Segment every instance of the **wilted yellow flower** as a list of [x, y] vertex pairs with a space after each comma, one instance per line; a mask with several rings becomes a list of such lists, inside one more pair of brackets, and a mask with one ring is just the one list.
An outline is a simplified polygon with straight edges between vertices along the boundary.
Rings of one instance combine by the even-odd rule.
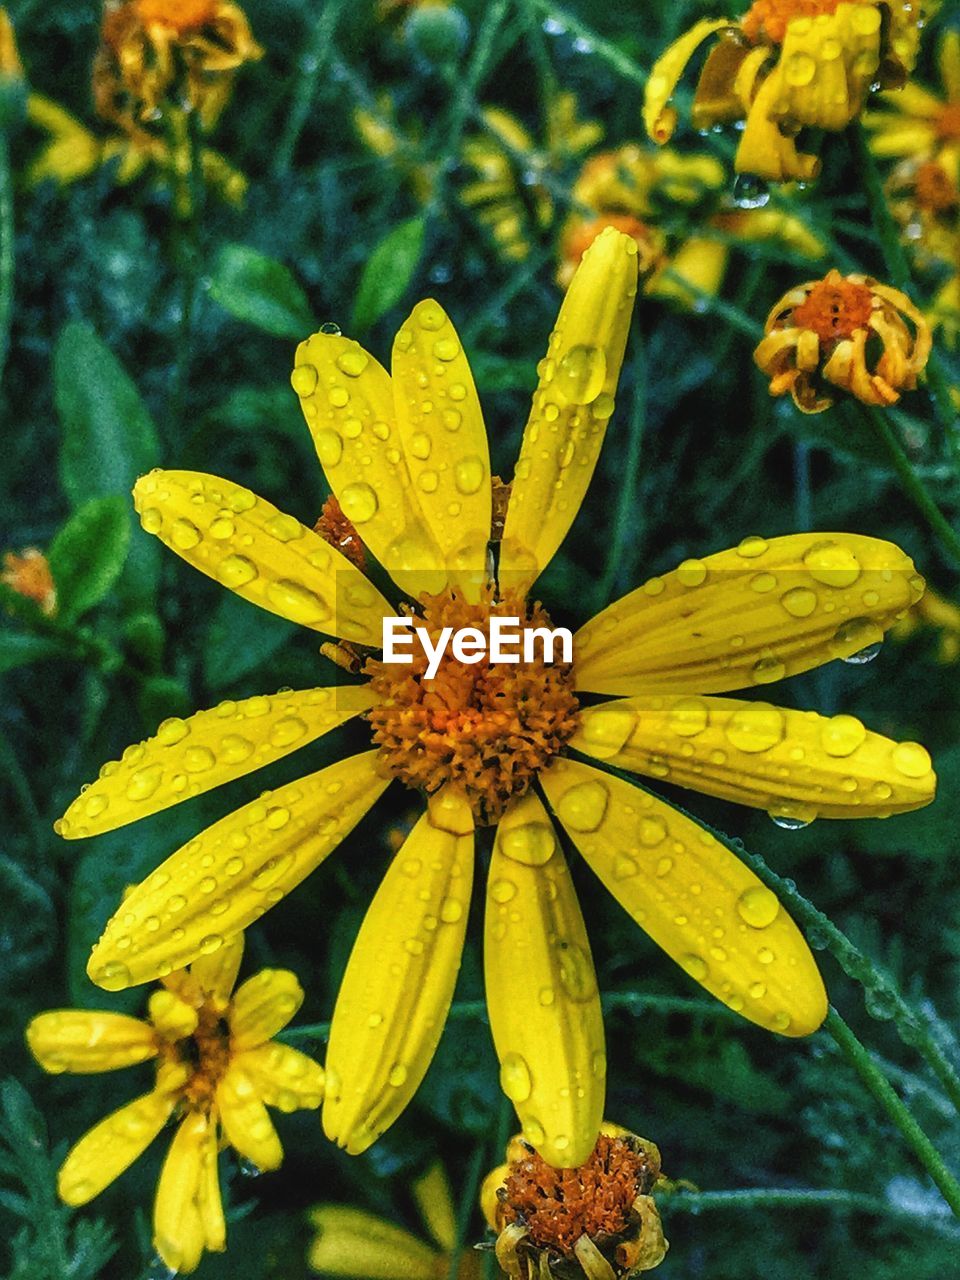
[[655, 1269], [663, 1260], [668, 1249], [653, 1194], [660, 1176], [660, 1152], [654, 1144], [621, 1127], [604, 1122], [592, 1154], [577, 1168], [552, 1168], [517, 1134], [507, 1146], [507, 1162], [489, 1173], [481, 1190], [481, 1206], [489, 1226], [498, 1233], [495, 1249], [499, 1266], [513, 1280], [534, 1280], [555, 1274], [592, 1280], [615, 1280]]
[[567, 219], [559, 241], [560, 263], [557, 281], [565, 288], [589, 244], [607, 225], [633, 237], [638, 243], [640, 273], [645, 293], [689, 303], [697, 294], [718, 292], [729, 257], [729, 239], [778, 242], [800, 254], [816, 259], [824, 254], [824, 246], [799, 218], [777, 208], [733, 209], [723, 207], [722, 196], [727, 179], [723, 164], [708, 154], [682, 154], [670, 148], [646, 149], [632, 143], [589, 157], [570, 193], [575, 210]]
[[[309, 1267], [320, 1274], [356, 1280], [448, 1280], [455, 1259], [457, 1236], [456, 1213], [447, 1178], [439, 1163], [435, 1163], [411, 1183], [411, 1192], [430, 1239], [429, 1244], [407, 1230], [364, 1210], [338, 1204], [320, 1205], [309, 1211], [309, 1220], [318, 1233], [309, 1247], [307, 1258]], [[456, 1257], [456, 1280], [480, 1280], [480, 1255], [467, 1245]]]
[[36, 603], [44, 615], [51, 616], [57, 611], [57, 592], [46, 556], [38, 548], [28, 548], [20, 553], [8, 552], [4, 554], [0, 580], [18, 594]]
[[[366, 1149], [402, 1113], [429, 1067], [452, 998], [466, 929], [477, 826], [496, 826], [487, 890], [485, 960], [487, 1003], [505, 1091], [514, 1102], [527, 1138], [548, 1163], [577, 1165], [589, 1158], [603, 1113], [606, 1062], [601, 1008], [586, 930], [556, 830], [537, 788], [592, 869], [636, 922], [706, 989], [755, 1023], [793, 1037], [815, 1030], [826, 1013], [826, 995], [812, 954], [774, 895], [712, 834], [662, 799], [602, 769], [613, 766], [763, 809], [793, 826], [816, 817], [880, 816], [921, 806], [933, 797], [935, 778], [925, 749], [879, 737], [851, 716], [827, 717], [714, 694], [759, 687], [874, 645], [924, 589], [909, 558], [889, 543], [845, 533], [746, 539], [738, 548], [687, 561], [610, 605], [572, 637], [573, 663], [535, 653], [518, 663], [463, 662], [448, 649], [428, 676], [424, 651], [401, 665], [374, 658], [397, 608], [335, 547], [240, 484], [194, 471], [158, 471], [142, 477], [133, 493], [143, 526], [191, 564], [250, 602], [343, 642], [363, 660], [364, 683], [249, 698], [161, 724], [154, 738], [132, 747], [72, 803], [57, 829], [69, 839], [115, 829], [278, 760], [354, 717], [367, 717], [376, 749], [343, 760], [244, 806], [192, 840], [128, 895], [94, 950], [88, 970], [95, 983], [116, 990], [182, 965], [262, 915], [326, 859], [394, 780], [425, 795], [425, 811], [391, 863], [360, 928], [334, 1010], [328, 1053], [324, 1130], [353, 1154]], [[504, 486], [492, 482], [483, 414], [455, 326], [435, 301], [419, 302], [394, 341], [392, 375], [354, 341], [323, 330], [299, 346], [292, 379], [331, 489], [366, 547], [396, 583], [414, 622], [436, 643], [444, 627], [489, 630], [495, 616], [544, 627], [549, 618], [531, 591], [583, 503], [611, 414], [637, 287], [637, 245], [609, 229], [588, 249], [562, 304], [548, 347], [503, 517]], [[584, 693], [617, 699], [581, 705]], [[563, 755], [569, 746], [600, 765]]]
[[937, 661], [943, 665], [953, 665], [960, 661], [960, 607], [929, 587], [924, 595], [904, 616], [892, 630], [891, 635], [899, 641], [906, 641], [920, 629], [929, 629], [937, 634]]
[[529, 255], [534, 240], [551, 225], [554, 217], [554, 200], [544, 179], [594, 145], [602, 135], [602, 127], [595, 122], [579, 120], [576, 95], [568, 92], [556, 94], [549, 106], [546, 135], [543, 145], [538, 145], [523, 125], [510, 113], [498, 107], [485, 107], [482, 112], [487, 130], [464, 139], [461, 158], [472, 179], [460, 189], [460, 199], [475, 213], [479, 222], [488, 228], [501, 255], [508, 260], [521, 261]]
[[100, 48], [94, 66], [94, 98], [100, 115], [127, 128], [132, 122], [156, 119], [167, 105], [188, 106], [198, 112], [204, 127], [210, 128], [218, 118], [231, 92], [233, 72], [244, 63], [261, 58], [263, 51], [255, 41], [242, 8], [231, 0], [105, 0]]
[[[753, 354], [758, 367], [771, 378], [770, 393], [775, 396], [790, 393], [797, 407], [804, 413], [818, 413], [830, 407], [834, 398], [829, 386], [842, 388], [867, 405], [889, 405], [898, 401], [902, 389], [914, 389], [931, 351], [931, 331], [922, 314], [903, 293], [863, 275], [842, 276], [832, 269], [824, 279], [807, 282], [788, 291], [770, 311], [765, 324], [765, 335]], [[875, 361], [868, 345], [871, 339], [878, 342], [882, 352]]]
[[260, 1170], [276, 1169], [282, 1161], [282, 1147], [265, 1106], [286, 1112], [320, 1107], [325, 1079], [320, 1065], [299, 1051], [272, 1039], [298, 1010], [304, 995], [293, 972], [264, 969], [233, 990], [243, 953], [242, 934], [197, 958], [189, 968], [166, 973], [162, 988], [150, 997], [146, 1021], [113, 1012], [79, 1009], [57, 1010], [36, 1015], [27, 1028], [27, 1044], [39, 1064], [48, 1072], [88, 1074], [110, 1071], [150, 1060], [157, 1062], [154, 1089], [119, 1108], [87, 1132], [69, 1151], [58, 1173], [58, 1192], [66, 1203], [77, 1206], [89, 1202], [133, 1164], [173, 1116], [178, 1124], [160, 1175], [154, 1209], [154, 1245], [165, 1264], [174, 1271], [193, 1272], [205, 1250], [222, 1251], [226, 1246], [226, 1231], [219, 1186], [218, 1150], [227, 1145]]
[[756, 0], [741, 19], [703, 19], [670, 46], [652, 68], [645, 91], [644, 120], [650, 138], [664, 144], [673, 135], [677, 112], [668, 104], [679, 79], [701, 42], [720, 34], [702, 70], [693, 102], [693, 123], [697, 129], [745, 121], [735, 160], [736, 172], [776, 181], [812, 179], [820, 169], [819, 157], [798, 152], [794, 137], [804, 126], [838, 132], [859, 115], [873, 86], [901, 87], [915, 61], [920, 14], [913, 0]]

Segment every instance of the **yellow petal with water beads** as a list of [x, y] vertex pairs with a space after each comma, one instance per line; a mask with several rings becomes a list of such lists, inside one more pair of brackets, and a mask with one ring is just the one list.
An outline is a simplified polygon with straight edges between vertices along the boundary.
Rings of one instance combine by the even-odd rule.
[[887, 630], [921, 597], [925, 585], [908, 556], [892, 543], [855, 534], [805, 533], [770, 539], [747, 537], [735, 548], [684, 562], [673, 572], [654, 578], [602, 611], [575, 635], [574, 649], [578, 690], [610, 694], [711, 693], [761, 686], [837, 659], [849, 659], [877, 645]]
[[[413, 484], [404, 443], [396, 422], [392, 383], [388, 372], [354, 340], [320, 332], [299, 345], [291, 382], [298, 396], [324, 472], [344, 512], [366, 546], [410, 596], [441, 591], [447, 582], [446, 567], [422, 509], [421, 491]], [[452, 409], [446, 422], [455, 422]]]
[[510, 808], [498, 827], [488, 876], [484, 952], [486, 994], [493, 1038], [499, 1060], [501, 1088], [514, 1105], [526, 1139], [550, 1165], [576, 1168], [589, 1157], [599, 1132], [605, 1095], [606, 1058], [601, 1008], [588, 938], [572, 882], [550, 819], [536, 794], [530, 792]]
[[239, 701], [228, 700], [184, 719], [176, 717], [165, 720], [152, 738], [127, 748], [120, 760], [103, 765], [99, 778], [73, 801], [55, 828], [62, 837], [72, 839], [108, 832], [235, 779], [286, 756], [372, 706], [373, 697], [366, 686], [340, 686], [255, 696]]
[[231, 1034], [231, 1046], [237, 1053], [263, 1045], [285, 1026], [300, 1008], [304, 994], [296, 975], [287, 970], [264, 969], [245, 981], [234, 995], [228, 1015]]
[[311, 530], [244, 487], [212, 475], [187, 471], [154, 471], [140, 478], [134, 489], [134, 501], [143, 526], [193, 566], [247, 600], [294, 623], [356, 643], [381, 647], [383, 615], [393, 613], [390, 605], [346, 557]]
[[58, 1173], [57, 1189], [61, 1198], [69, 1205], [78, 1206], [89, 1202], [129, 1167], [154, 1139], [166, 1123], [174, 1104], [170, 1098], [155, 1092], [138, 1098], [120, 1108], [94, 1126], [72, 1147]]
[[188, 1273], [195, 1270], [208, 1243], [207, 1231], [210, 1215], [201, 1208], [209, 1193], [210, 1160], [216, 1160], [216, 1120], [212, 1115], [201, 1111], [191, 1111], [184, 1117], [173, 1138], [160, 1175], [154, 1209], [154, 1245], [162, 1260], [172, 1272]]
[[376, 751], [345, 759], [259, 798], [216, 823], [171, 856], [126, 897], [105, 930], [88, 963], [88, 976], [106, 990], [118, 990], [169, 974], [200, 956], [215, 953], [234, 935], [264, 914], [328, 856], [374, 803], [389, 783], [376, 772]]
[[244, 934], [238, 933], [234, 938], [226, 940], [222, 946], [213, 952], [199, 956], [191, 963], [189, 976], [198, 986], [204, 998], [220, 1010], [225, 1010], [229, 1004], [244, 952]]
[[420, 819], [393, 860], [365, 916], [341, 982], [331, 1026], [326, 1064], [326, 1095], [322, 1119], [326, 1136], [355, 1155], [367, 1149], [399, 1116], [416, 1091], [433, 1057], [453, 994], [462, 954], [473, 874], [474, 823], [468, 803], [448, 787], [430, 797], [427, 813]]
[[841, 3], [833, 14], [822, 14], [818, 18], [798, 17], [788, 22], [777, 68], [777, 95], [772, 104], [771, 116], [789, 127], [802, 126], [838, 131], [846, 127], [861, 111], [871, 83], [876, 79], [880, 61], [883, 19], [880, 4]]
[[538, 365], [539, 379], [515, 469], [503, 535], [499, 573], [503, 588], [523, 589], [529, 586], [551, 559], [576, 516], [592, 476], [611, 415], [631, 319], [638, 278], [637, 241], [609, 226], [595, 239], [585, 253], [565, 297], [543, 361]]
[[676, 111], [668, 105], [677, 83], [700, 44], [720, 30], [736, 30], [737, 22], [725, 19], [702, 19], [670, 45], [652, 66], [645, 88], [643, 111], [644, 126], [649, 137], [658, 144], [665, 144], [672, 136], [677, 123]]
[[245, 1070], [241, 1062], [232, 1061], [216, 1090], [216, 1101], [220, 1122], [228, 1142], [242, 1156], [249, 1160], [260, 1170], [273, 1170], [281, 1165], [283, 1153], [281, 1143], [254, 1080]]
[[142, 1062], [157, 1055], [157, 1044], [153, 1029], [148, 1023], [122, 1014], [90, 1010], [66, 1009], [45, 1012], [33, 1018], [26, 1029], [28, 1047], [40, 1066], [49, 1073], [97, 1073], [116, 1069]]
[[360, 1280], [436, 1280], [447, 1260], [409, 1231], [362, 1210], [339, 1205], [321, 1205], [309, 1213], [310, 1224], [319, 1232], [308, 1250], [307, 1261], [311, 1269], [322, 1274]]
[[322, 1102], [324, 1091], [324, 1069], [309, 1056], [283, 1043], [270, 1042], [238, 1054], [235, 1060], [253, 1082], [263, 1102], [284, 1112], [291, 1112], [298, 1109], [318, 1109]]
[[581, 710], [581, 726], [569, 746], [620, 768], [769, 812], [784, 825], [803, 825], [817, 817], [836, 818], [882, 817], [919, 808], [933, 800], [937, 781], [928, 753], [916, 743], [900, 743], [867, 730], [857, 718], [842, 714], [827, 718], [811, 711], [786, 710], [764, 702], [711, 697], [654, 695], [616, 701]]
[[473, 601], [487, 576], [487, 553], [491, 530], [491, 473], [486, 430], [470, 367], [454, 326], [438, 303], [430, 299], [419, 303], [397, 333], [393, 347], [392, 366], [396, 421], [415, 492], [452, 583], [458, 584]]
[[540, 777], [549, 802], [585, 860], [625, 910], [655, 942], [709, 992], [752, 1022], [789, 1036], [801, 1036], [816, 1030], [827, 1014], [824, 986], [809, 947], [772, 892], [714, 836], [667, 803], [631, 784], [573, 760], [559, 760]]

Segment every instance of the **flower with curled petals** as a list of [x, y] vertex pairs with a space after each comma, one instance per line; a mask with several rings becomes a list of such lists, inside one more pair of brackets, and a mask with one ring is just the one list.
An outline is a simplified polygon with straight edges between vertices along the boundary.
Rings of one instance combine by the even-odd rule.
[[657, 1268], [668, 1251], [653, 1193], [662, 1174], [658, 1147], [621, 1127], [604, 1121], [593, 1151], [579, 1167], [551, 1168], [518, 1134], [507, 1143], [506, 1163], [489, 1172], [481, 1188], [481, 1207], [490, 1228], [498, 1233], [495, 1249], [500, 1269], [513, 1280], [537, 1280], [542, 1276], [560, 1275], [591, 1280], [618, 1280]]
[[[793, 818], [882, 816], [927, 804], [936, 782], [925, 750], [871, 733], [853, 716], [828, 718], [716, 694], [763, 686], [875, 644], [924, 588], [908, 557], [890, 543], [845, 533], [746, 539], [738, 548], [691, 560], [613, 603], [573, 636], [573, 662], [463, 663], [448, 649], [431, 679], [422, 652], [409, 664], [382, 662], [383, 618], [398, 611], [338, 548], [241, 485], [203, 473], [160, 470], [141, 478], [134, 491], [142, 525], [189, 563], [243, 598], [341, 642], [363, 682], [234, 701], [161, 725], [152, 739], [131, 747], [71, 804], [58, 829], [68, 839], [111, 830], [278, 760], [355, 716], [367, 716], [375, 746], [259, 797], [189, 842], [128, 895], [94, 950], [87, 972], [101, 987], [122, 988], [183, 964], [261, 916], [336, 849], [392, 781], [423, 796], [425, 811], [391, 861], [359, 931], [334, 1008], [326, 1067], [325, 1131], [354, 1154], [363, 1151], [397, 1119], [418, 1088], [438, 1043], [457, 977], [471, 896], [477, 828], [495, 827], [486, 893], [485, 970], [487, 999], [503, 1089], [516, 1106], [527, 1139], [550, 1165], [580, 1165], [592, 1151], [603, 1113], [606, 1059], [600, 1002], [587, 933], [550, 808], [588, 864], [635, 921], [708, 991], [759, 1025], [794, 1037], [814, 1031], [826, 1014], [826, 995], [811, 952], [773, 894], [709, 831], [652, 793], [604, 771], [604, 763]], [[392, 581], [404, 609], [436, 640], [444, 628], [487, 627], [493, 614], [544, 627], [548, 617], [532, 590], [583, 504], [611, 414], [638, 282], [636, 242], [609, 228], [588, 249], [559, 309], [509, 490], [491, 476], [486, 429], [469, 365], [451, 320], [434, 300], [419, 303], [395, 336], [391, 374], [353, 340], [322, 331], [300, 345], [292, 381], [340, 513]]]
[[186, 968], [167, 974], [149, 1001], [146, 1020], [111, 1012], [82, 1009], [49, 1011], [34, 1017], [26, 1030], [27, 1045], [42, 1068], [51, 1073], [97, 1074], [152, 1060], [157, 1064], [154, 1090], [129, 1102], [95, 1125], [70, 1149], [58, 1173], [58, 1192], [67, 1205], [86, 1205], [135, 1161], [172, 1118], [177, 1124], [158, 1183], [154, 1209], [154, 1244], [161, 1259], [172, 1271], [193, 1272], [205, 1251], [226, 1249], [226, 1231], [218, 1178], [218, 1149], [228, 1145], [262, 1171], [279, 1168], [283, 1152], [266, 1105], [288, 1112], [320, 1107], [325, 1079], [320, 1065], [295, 1049], [272, 1040], [298, 1010], [304, 994], [294, 974], [284, 970], [262, 970], [233, 990], [244, 949], [240, 934]]
[[[771, 310], [765, 324], [765, 335], [754, 352], [755, 363], [770, 379], [770, 393], [775, 396], [790, 393], [798, 409], [809, 414], [821, 412], [833, 404], [832, 386], [846, 391], [867, 405], [886, 406], [897, 402], [903, 389], [914, 389], [931, 351], [931, 333], [924, 316], [903, 293], [863, 275], [842, 276], [833, 269], [821, 280], [807, 282], [788, 291]], [[868, 343], [880, 346], [879, 356], [873, 356]]]
[[702, 19], [667, 49], [653, 66], [646, 85], [643, 115], [649, 137], [661, 144], [671, 139], [676, 123], [676, 112], [669, 104], [676, 85], [700, 44], [714, 36], [719, 36], [704, 65], [695, 93], [692, 114], [695, 128], [744, 122], [735, 160], [736, 171], [770, 181], [811, 180], [820, 171], [819, 157], [798, 151], [795, 139], [800, 129], [807, 127], [839, 132], [861, 114], [872, 87], [901, 87], [915, 61], [921, 8], [909, 0], [756, 0], [740, 19]]

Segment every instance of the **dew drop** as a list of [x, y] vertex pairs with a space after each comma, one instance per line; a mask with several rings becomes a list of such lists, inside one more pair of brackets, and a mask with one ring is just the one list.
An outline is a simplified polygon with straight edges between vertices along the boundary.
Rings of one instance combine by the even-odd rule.
[[823, 722], [820, 731], [820, 740], [822, 748], [829, 756], [842, 758], [849, 756], [861, 746], [866, 739], [866, 730], [863, 724], [855, 717], [841, 713]]
[[247, 585], [256, 579], [258, 575], [258, 570], [251, 560], [239, 555], [227, 555], [216, 567], [216, 576], [222, 584], [232, 589], [236, 589]]
[[812, 589], [801, 587], [795, 587], [785, 592], [781, 597], [781, 603], [787, 613], [796, 618], [806, 618], [814, 613], [818, 604], [818, 597]]
[[140, 801], [147, 800], [155, 794], [162, 780], [163, 770], [159, 763], [136, 770], [130, 777], [125, 792], [127, 799], [134, 801]]
[[630, 736], [636, 724], [636, 715], [628, 706], [616, 702], [584, 713], [581, 730], [581, 736], [590, 754], [600, 759], [608, 759], [618, 754]]
[[373, 518], [378, 509], [378, 500], [375, 492], [370, 485], [363, 482], [347, 485], [340, 494], [340, 502], [344, 515], [355, 525], [363, 524]]
[[568, 789], [559, 800], [557, 807], [558, 814], [566, 826], [575, 831], [588, 832], [596, 831], [602, 823], [609, 803], [609, 790], [605, 783], [598, 779], [593, 779], [576, 785]]
[[692, 953], [688, 953], [680, 956], [680, 964], [691, 977], [700, 982], [705, 980], [709, 972], [707, 962], [700, 956]]
[[281, 579], [269, 585], [267, 594], [270, 601], [288, 620], [309, 625], [328, 621], [331, 615], [330, 609], [316, 594], [300, 584], [291, 580]]
[[581, 1003], [591, 999], [597, 990], [595, 973], [591, 957], [582, 947], [575, 943], [561, 941], [558, 945], [558, 955], [561, 983], [571, 1000]]
[[929, 754], [923, 746], [914, 742], [904, 742], [896, 745], [892, 751], [891, 758], [894, 767], [904, 776], [911, 779], [918, 779], [926, 777], [932, 770], [932, 762]]
[[318, 381], [318, 373], [316, 368], [309, 364], [303, 364], [295, 367], [291, 375], [291, 385], [298, 396], [303, 397], [311, 395], [316, 389]]
[[457, 490], [463, 495], [471, 495], [477, 492], [483, 484], [487, 474], [485, 464], [477, 455], [471, 455], [457, 462], [454, 469], [454, 479]]
[[725, 735], [730, 743], [738, 749], [750, 753], [757, 753], [769, 750], [782, 740], [785, 730], [785, 718], [779, 709], [767, 703], [751, 703], [740, 708], [731, 716], [725, 728]]
[[524, 1058], [516, 1053], [510, 1053], [505, 1056], [500, 1068], [500, 1082], [503, 1093], [513, 1102], [522, 1102], [529, 1098], [532, 1091], [532, 1077], [528, 1066]]
[[498, 845], [501, 852], [513, 860], [529, 866], [544, 866], [552, 857], [557, 847], [556, 836], [551, 825], [539, 821], [499, 830]]
[[775, 894], [763, 885], [755, 885], [746, 889], [737, 899], [736, 910], [741, 919], [753, 929], [762, 929], [769, 927], [776, 919], [780, 910], [780, 904]]
[[558, 362], [556, 375], [552, 381], [551, 390], [562, 402], [573, 404], [591, 404], [602, 391], [606, 377], [606, 356], [602, 349], [588, 345], [578, 345], [569, 349]]
[[832, 540], [825, 540], [813, 544], [803, 555], [803, 563], [810, 575], [817, 581], [830, 587], [845, 588], [856, 582], [861, 573], [861, 567], [852, 549]]
[[201, 533], [195, 524], [184, 518], [179, 518], [173, 522], [171, 533], [171, 540], [174, 546], [181, 550], [190, 550], [199, 544], [201, 540]]
[[335, 363], [337, 367], [341, 372], [350, 377], [359, 377], [369, 365], [369, 355], [358, 345], [353, 345], [338, 356]]

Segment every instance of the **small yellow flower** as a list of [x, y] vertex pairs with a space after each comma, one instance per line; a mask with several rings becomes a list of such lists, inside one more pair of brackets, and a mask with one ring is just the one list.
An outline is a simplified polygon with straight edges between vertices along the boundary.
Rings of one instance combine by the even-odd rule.
[[[591, 1154], [603, 1112], [606, 1065], [602, 1013], [586, 929], [549, 806], [597, 876], [637, 923], [705, 989], [757, 1024], [792, 1037], [812, 1032], [826, 1015], [826, 996], [812, 954], [773, 894], [710, 832], [657, 796], [603, 770], [606, 764], [762, 809], [789, 821], [888, 815], [929, 803], [936, 781], [925, 749], [874, 735], [852, 716], [827, 717], [714, 694], [756, 688], [873, 646], [924, 590], [910, 560], [893, 544], [851, 534], [795, 534], [691, 559], [613, 603], [573, 636], [573, 663], [464, 664], [448, 651], [431, 680], [419, 655], [409, 666], [380, 662], [384, 620], [398, 611], [340, 550], [242, 485], [200, 472], [158, 471], [142, 477], [133, 493], [143, 526], [193, 566], [250, 602], [345, 643], [360, 659], [365, 682], [237, 700], [161, 725], [153, 738], [131, 747], [70, 805], [57, 830], [69, 839], [115, 829], [276, 761], [358, 715], [368, 718], [375, 747], [259, 797], [192, 840], [128, 895], [90, 957], [89, 976], [108, 990], [140, 983], [218, 946], [290, 892], [342, 842], [394, 779], [421, 793], [425, 811], [387, 869], [358, 934], [334, 1009], [328, 1052], [324, 1131], [353, 1154], [364, 1150], [395, 1121], [414, 1095], [435, 1051], [454, 991], [471, 897], [477, 827], [495, 827], [486, 896], [485, 967], [487, 1001], [504, 1091], [515, 1104], [527, 1138], [548, 1163], [578, 1165]], [[589, 247], [559, 309], [509, 491], [491, 476], [486, 430], [468, 361], [453, 324], [436, 301], [420, 302], [395, 337], [391, 375], [352, 339], [322, 331], [300, 345], [292, 380], [331, 489], [366, 548], [394, 581], [409, 613], [436, 638], [442, 627], [488, 626], [492, 614], [544, 620], [532, 587], [560, 545], [584, 500], [611, 415], [637, 287], [637, 245], [610, 228]]]
[[929, 587], [924, 595], [893, 628], [891, 635], [898, 641], [904, 642], [921, 629], [928, 629], [937, 634], [937, 660], [942, 666], [955, 665], [960, 659], [960, 607]]
[[907, 0], [757, 0], [740, 20], [703, 19], [670, 46], [652, 68], [645, 92], [644, 120], [649, 136], [662, 145], [673, 135], [677, 113], [669, 104], [674, 88], [700, 44], [714, 35], [721, 36], [709, 55], [700, 76], [693, 103], [693, 123], [698, 129], [745, 121], [735, 160], [736, 171], [774, 181], [815, 178], [821, 164], [817, 156], [798, 152], [794, 137], [804, 126], [839, 132], [861, 113], [874, 82], [887, 87], [901, 87], [915, 60], [921, 7]]
[[[320, 1205], [309, 1211], [309, 1221], [318, 1233], [310, 1245], [307, 1256], [309, 1268], [321, 1274], [355, 1280], [448, 1280], [456, 1250], [457, 1233], [456, 1213], [447, 1178], [439, 1163], [434, 1163], [411, 1184], [411, 1192], [430, 1239], [429, 1244], [407, 1230], [364, 1210], [338, 1204]], [[481, 1280], [480, 1255], [467, 1245], [457, 1256], [457, 1280]]]
[[[756, 364], [771, 379], [770, 392], [774, 397], [790, 393], [797, 407], [804, 413], [818, 413], [830, 407], [834, 398], [827, 384], [847, 391], [865, 404], [886, 406], [898, 401], [902, 389], [914, 389], [931, 351], [931, 331], [922, 314], [903, 293], [862, 275], [842, 276], [832, 269], [824, 279], [805, 283], [788, 291], [771, 310], [765, 323], [765, 334], [754, 354]], [[881, 353], [875, 362], [867, 345], [871, 339], [880, 341]]]
[[19, 553], [8, 552], [4, 554], [0, 580], [18, 594], [36, 603], [44, 615], [51, 616], [57, 612], [57, 593], [47, 558], [39, 549], [30, 547]]
[[960, 149], [960, 32], [951, 29], [942, 36], [938, 50], [938, 59], [943, 95], [939, 96], [911, 80], [899, 92], [881, 94], [880, 101], [886, 110], [865, 115], [864, 123], [871, 132], [871, 147], [877, 156], [887, 158], [937, 159], [942, 165], [946, 156], [948, 169], [955, 177]]
[[580, 1167], [552, 1169], [518, 1134], [508, 1143], [506, 1163], [488, 1173], [481, 1190], [481, 1206], [489, 1226], [498, 1233], [495, 1249], [499, 1266], [513, 1280], [533, 1280], [553, 1274], [596, 1280], [615, 1280], [655, 1269], [663, 1260], [668, 1249], [653, 1194], [660, 1177], [660, 1154], [657, 1146], [621, 1127], [605, 1122], [592, 1152]]
[[436, 184], [436, 165], [422, 158], [422, 138], [415, 128], [406, 134], [397, 122], [393, 99], [388, 93], [378, 97], [375, 108], [356, 107], [353, 114], [354, 125], [361, 140], [372, 153], [388, 161], [409, 186], [418, 202], [425, 205], [431, 200]]
[[70, 1150], [58, 1174], [58, 1192], [67, 1205], [87, 1204], [134, 1162], [173, 1117], [178, 1123], [159, 1179], [154, 1209], [154, 1246], [166, 1265], [176, 1271], [193, 1272], [205, 1250], [224, 1251], [227, 1242], [217, 1167], [218, 1149], [226, 1144], [262, 1171], [279, 1168], [283, 1152], [266, 1105], [288, 1112], [320, 1107], [324, 1082], [323, 1069], [309, 1057], [273, 1039], [298, 1010], [304, 994], [294, 974], [284, 970], [262, 970], [233, 991], [243, 952], [242, 934], [190, 965], [163, 978], [163, 987], [150, 997], [146, 1021], [111, 1012], [80, 1009], [57, 1010], [36, 1015], [26, 1030], [28, 1046], [42, 1068], [51, 1073], [99, 1074], [154, 1059], [157, 1067], [154, 1089], [119, 1108], [87, 1132]]
[[612, 226], [637, 240], [641, 280], [645, 294], [689, 304], [700, 294], [715, 294], [721, 285], [729, 255], [729, 240], [776, 241], [802, 255], [818, 259], [825, 251], [822, 244], [799, 218], [775, 208], [745, 210], [724, 208], [721, 202], [727, 174], [718, 160], [707, 154], [682, 154], [671, 148], [646, 149], [631, 143], [588, 158], [570, 194], [576, 211], [568, 217], [560, 237], [558, 283], [566, 288], [587, 247], [606, 226]]
[[100, 48], [94, 66], [94, 99], [101, 116], [126, 128], [134, 122], [154, 120], [169, 104], [184, 102], [198, 112], [205, 129], [213, 126], [230, 96], [234, 71], [244, 63], [261, 58], [263, 51], [253, 38], [244, 10], [230, 0], [105, 0]]

